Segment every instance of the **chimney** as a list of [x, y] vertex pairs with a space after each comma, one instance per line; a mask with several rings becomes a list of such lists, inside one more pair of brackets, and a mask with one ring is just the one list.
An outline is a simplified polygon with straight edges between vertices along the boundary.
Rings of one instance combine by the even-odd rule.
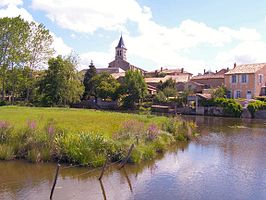
[[234, 68], [237, 66], [236, 61], [234, 64]]
[[163, 67], [161, 67], [161, 73], [163, 71]]
[[184, 68], [181, 68], [181, 73], [184, 73]]
[[229, 67], [228, 66], [226, 70], [229, 71]]
[[217, 71], [216, 69], [215, 73], [219, 72]]
[[204, 75], [206, 73], [206, 69], [204, 69]]

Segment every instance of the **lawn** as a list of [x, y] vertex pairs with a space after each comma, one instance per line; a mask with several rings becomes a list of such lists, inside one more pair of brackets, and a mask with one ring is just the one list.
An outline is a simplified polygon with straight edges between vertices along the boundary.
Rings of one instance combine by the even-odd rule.
[[96, 167], [97, 166], [102, 166], [105, 161], [107, 154], [111, 161], [116, 161], [125, 157], [130, 146], [134, 143], [135, 146], [130, 157], [130, 162], [137, 162], [154, 158], [156, 154], [166, 150], [172, 144], [178, 141], [188, 141], [193, 135], [194, 124], [190, 122], [185, 121], [180, 118], [170, 118], [147, 115], [133, 114], [113, 112], [82, 109], [56, 108], [40, 108], [26, 107], [8, 106], [6, 107], [0, 107], [0, 160], [25, 159], [34, 162], [43, 162], [50, 161], [74, 163]]
[[38, 127], [42, 127], [46, 125], [51, 119], [56, 125], [56, 127], [70, 131], [77, 132], [90, 132], [99, 133], [110, 136], [115, 133], [121, 128], [121, 124], [126, 121], [132, 119], [138, 120], [147, 124], [152, 123], [161, 124], [165, 119], [164, 117], [160, 117], [143, 115], [112, 112], [83, 109], [57, 108], [44, 108], [26, 107], [9, 106], [5, 107], [0, 107], [0, 121], [2, 120], [6, 121], [10, 123], [16, 128], [21, 128], [27, 126], [28, 121], [35, 121]]

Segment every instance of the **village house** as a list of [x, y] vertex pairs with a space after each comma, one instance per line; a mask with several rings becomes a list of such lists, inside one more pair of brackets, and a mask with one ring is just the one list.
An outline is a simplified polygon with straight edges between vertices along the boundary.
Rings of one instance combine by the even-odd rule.
[[190, 76], [191, 78], [192, 74], [186, 71], [184, 71], [184, 68], [182, 68], [170, 69], [161, 67], [161, 69], [160, 70], [156, 70], [148, 72], [145, 72], [145, 77], [157, 77], [174, 76], [182, 75], [186, 74]]
[[238, 65], [237, 66], [235, 62], [234, 67], [234, 68], [229, 71], [225, 74], [225, 87], [229, 90], [229, 94], [228, 97], [233, 98], [243, 98], [250, 99], [257, 96], [261, 96], [266, 95], [265, 93], [266, 75], [266, 63], [250, 64]]
[[145, 82], [149, 85], [154, 86], [152, 87], [157, 87], [158, 84], [164, 82], [169, 79], [171, 79], [175, 81], [177, 83], [175, 84], [188, 82], [191, 76], [190, 74], [180, 74], [178, 75], [167, 75], [163, 77], [149, 77], [145, 78]]
[[205, 85], [205, 88], [216, 88], [220, 86], [224, 85], [225, 73], [228, 72], [229, 69], [228, 68], [226, 69], [222, 69], [218, 71], [214, 72], [209, 72], [211, 71], [206, 72], [204, 69], [204, 73], [199, 75], [195, 76], [192, 77], [191, 80], [193, 82], [199, 83]]

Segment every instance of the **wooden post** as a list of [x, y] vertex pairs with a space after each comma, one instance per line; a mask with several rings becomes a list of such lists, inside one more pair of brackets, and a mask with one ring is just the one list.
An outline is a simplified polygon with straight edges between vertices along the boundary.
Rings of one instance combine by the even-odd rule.
[[106, 166], [108, 162], [108, 157], [107, 157], [104, 164], [99, 178], [97, 179], [101, 180], [103, 176]]
[[104, 200], [106, 200], [107, 199], [106, 194], [104, 187], [104, 186], [101, 179], [99, 180], [102, 192]]
[[54, 176], [54, 181], [51, 191], [50, 196], [50, 200], [52, 200], [53, 195], [54, 191], [57, 181], [59, 171], [60, 165], [61, 164], [58, 164], [56, 169], [55, 178]]
[[137, 134], [136, 139], [136, 143], [138, 146], [139, 142], [139, 138]]
[[133, 192], [133, 190], [131, 182], [126, 171], [126, 170], [125, 166], [123, 169], [125, 177], [126, 177], [127, 182], [129, 186], [130, 191]]
[[134, 147], [134, 144], [132, 144], [125, 159], [121, 162], [119, 169], [119, 170], [124, 167], [124, 166], [127, 162], [131, 154]]

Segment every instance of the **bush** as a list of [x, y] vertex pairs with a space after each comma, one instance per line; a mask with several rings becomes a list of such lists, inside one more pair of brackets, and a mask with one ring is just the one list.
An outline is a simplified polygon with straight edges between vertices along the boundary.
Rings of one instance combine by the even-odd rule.
[[162, 103], [167, 102], [167, 98], [164, 93], [165, 92], [159, 91], [155, 98], [155, 102]]
[[187, 122], [183, 120], [180, 118], [170, 118], [170, 119], [166, 121], [163, 125], [163, 130], [173, 135], [174, 138], [178, 141], [185, 141], [190, 140], [192, 139], [194, 135], [193, 133], [196, 126], [193, 122]]
[[242, 112], [242, 108], [241, 104], [234, 100], [235, 99], [219, 98], [215, 98], [217, 99], [202, 100], [198, 103], [201, 105], [205, 107], [222, 107], [225, 115], [227, 116], [240, 117]]
[[1, 100], [0, 100], [0, 106], [5, 106], [9, 104], [5, 101]]
[[14, 148], [11, 145], [7, 144], [0, 144], [0, 160], [11, 160], [15, 158]]
[[248, 105], [248, 107], [247, 107], [251, 114], [254, 119], [255, 116], [255, 112], [258, 112], [256, 111], [266, 109], [266, 102], [261, 101], [257, 100], [257, 101], [250, 102]]
[[11, 136], [12, 129], [11, 125], [8, 122], [4, 121], [0, 121], [0, 144], [5, 142], [8, 141]]
[[216, 105], [216, 106], [220, 106], [224, 108], [224, 114], [231, 116], [238, 117], [240, 117], [242, 113], [242, 108], [241, 104], [237, 102], [233, 99], [219, 98], [215, 99], [214, 101]]

